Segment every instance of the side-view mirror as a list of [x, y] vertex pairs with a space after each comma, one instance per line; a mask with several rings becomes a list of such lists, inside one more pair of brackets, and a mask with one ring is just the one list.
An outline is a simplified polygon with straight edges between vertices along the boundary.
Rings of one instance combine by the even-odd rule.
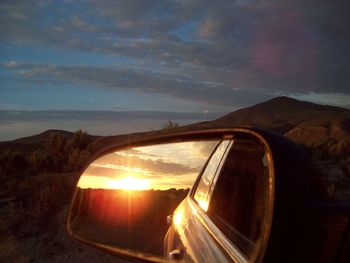
[[[274, 200], [286, 184], [290, 185], [289, 194], [293, 194], [293, 186], [288, 178], [280, 180], [277, 174], [288, 167], [280, 167], [287, 164], [281, 158], [281, 151], [286, 150], [292, 163], [301, 153], [279, 136], [263, 131], [245, 128], [236, 128], [174, 133], [169, 133], [128, 142], [124, 145], [112, 146], [97, 155], [80, 176], [68, 215], [67, 228], [70, 235], [78, 240], [108, 252], [127, 258], [157, 262], [179, 260], [193, 262], [259, 262], [277, 245], [270, 245], [269, 240], [277, 240], [278, 234], [273, 234], [271, 230], [276, 220], [284, 220], [285, 216], [278, 213], [283, 202], [290, 206], [295, 200], [287, 196]], [[277, 208], [277, 219], [273, 218]], [[295, 212], [291, 206], [291, 213]]]

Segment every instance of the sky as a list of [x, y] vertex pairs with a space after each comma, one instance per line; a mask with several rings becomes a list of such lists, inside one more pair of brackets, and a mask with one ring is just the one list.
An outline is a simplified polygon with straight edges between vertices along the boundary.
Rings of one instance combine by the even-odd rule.
[[[171, 119], [183, 124], [196, 121], [209, 120], [235, 110], [262, 102], [277, 96], [290, 96], [298, 99], [350, 108], [350, 28], [350, 1], [312, 0], [209, 1], [183, 0], [138, 0], [118, 1], [96, 0], [75, 1], [67, 0], [58, 1], [42, 0], [31, 1], [1, 0], [0, 5], [0, 141], [37, 133], [51, 128], [71, 130], [82, 128], [93, 134], [107, 135], [160, 128], [166, 120]], [[106, 117], [106, 112], [114, 112], [114, 118]], [[91, 120], [87, 117], [90, 113], [95, 117]]]

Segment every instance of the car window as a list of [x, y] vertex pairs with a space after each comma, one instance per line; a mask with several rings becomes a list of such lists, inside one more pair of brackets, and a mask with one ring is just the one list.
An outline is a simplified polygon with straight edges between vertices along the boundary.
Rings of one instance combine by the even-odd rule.
[[218, 169], [220, 163], [230, 143], [230, 140], [223, 140], [219, 145], [207, 164], [206, 167], [201, 176], [201, 178], [195, 191], [194, 196], [195, 201], [200, 205], [200, 207], [206, 211], [208, 207], [208, 199], [207, 201], [209, 191], [214, 177]]
[[266, 161], [266, 153], [263, 146], [256, 143], [235, 141], [230, 149], [220, 171], [215, 187], [208, 206], [207, 214], [214, 223], [242, 252], [248, 256], [251, 255], [261, 236], [266, 201], [268, 190], [268, 165]]

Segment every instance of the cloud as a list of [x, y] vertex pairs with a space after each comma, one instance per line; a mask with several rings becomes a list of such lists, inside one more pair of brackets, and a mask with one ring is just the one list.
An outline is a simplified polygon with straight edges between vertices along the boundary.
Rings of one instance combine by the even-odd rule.
[[[79, 16], [74, 15], [73, 17], [72, 15], [69, 25], [79, 31], [94, 32], [98, 32], [98, 27], [92, 24], [91, 24], [85, 20], [84, 20]], [[62, 28], [63, 30], [63, 27], [59, 27]]]
[[[88, 85], [96, 87], [114, 89], [142, 93], [160, 94], [183, 99], [187, 99], [199, 102], [205, 102], [223, 106], [228, 106], [239, 105], [242, 99], [243, 105], [248, 102], [254, 102], [258, 99], [262, 100], [270, 96], [258, 90], [240, 89], [234, 89], [231, 83], [215, 81], [206, 81], [205, 77], [201, 78], [197, 78], [180, 72], [171, 72], [154, 70], [150, 70], [145, 67], [130, 68], [83, 66], [62, 66], [50, 64], [36, 64], [24, 62], [7, 62], [3, 66], [13, 70], [17, 79], [28, 82], [39, 83], [49, 83], [53, 84], [72, 83], [82, 85]], [[247, 98], [247, 93], [251, 96]]]
[[8, 61], [10, 62], [6, 62], [2, 65], [6, 68], [14, 68], [18, 66], [18, 62], [14, 61]]
[[350, 65], [350, 55], [348, 48], [350, 41], [350, 29], [347, 11], [350, 7], [350, 1], [311, 1], [221, 1], [173, 1], [162, 0], [140, 1], [135, 0], [123, 1], [90, 0], [83, 3], [66, 3], [61, 11], [55, 1], [36, 2], [4, 1], [0, 7], [0, 38], [8, 43], [26, 45], [41, 45], [66, 50], [128, 57], [131, 66], [120, 68], [76, 66], [72, 67], [47, 64], [21, 63], [13, 61], [3, 65], [6, 69], [15, 71], [17, 77], [27, 81], [50, 82], [65, 82], [146, 93], [160, 94], [227, 106], [244, 106], [264, 100], [278, 94], [288, 94], [332, 93], [349, 94], [350, 75], [346, 72]]
[[[183, 161], [184, 164], [177, 163], [164, 161], [161, 156], [154, 160], [148, 159], [144, 159], [137, 156], [130, 155], [126, 156], [116, 153], [116, 154], [103, 156], [102, 160], [98, 160], [98, 161], [94, 163], [93, 168], [110, 170], [129, 171], [133, 169], [135, 173], [139, 172], [146, 173], [149, 178], [159, 178], [170, 175], [175, 176], [182, 176], [186, 174], [194, 173], [199, 171], [200, 167], [193, 167], [187, 166], [185, 161]], [[139, 168], [139, 171], [134, 168]]]

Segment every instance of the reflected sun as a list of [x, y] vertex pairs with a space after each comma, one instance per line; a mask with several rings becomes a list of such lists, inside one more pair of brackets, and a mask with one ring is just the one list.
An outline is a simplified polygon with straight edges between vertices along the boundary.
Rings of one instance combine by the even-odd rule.
[[108, 188], [114, 189], [131, 190], [145, 190], [149, 188], [150, 187], [150, 183], [149, 180], [140, 179], [130, 176], [127, 177], [119, 179], [111, 179], [108, 184]]

